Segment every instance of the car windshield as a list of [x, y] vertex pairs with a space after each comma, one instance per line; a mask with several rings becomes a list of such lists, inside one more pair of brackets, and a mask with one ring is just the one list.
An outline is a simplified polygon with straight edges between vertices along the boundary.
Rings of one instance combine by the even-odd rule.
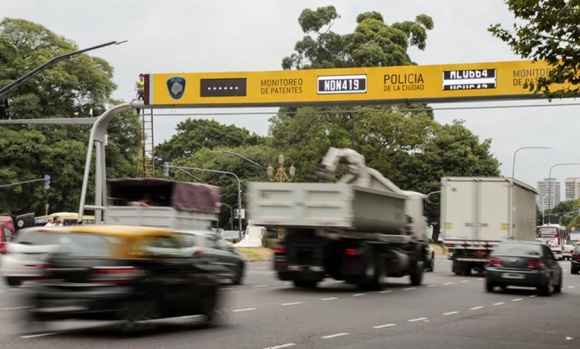
[[92, 234], [76, 234], [65, 234], [61, 235], [59, 240], [60, 244], [59, 251], [71, 255], [93, 257], [108, 257], [111, 252], [111, 245], [120, 242], [117, 238]]
[[493, 252], [494, 255], [506, 255], [529, 256], [538, 256], [542, 255], [542, 249], [541, 245], [537, 244], [529, 244], [507, 243], [503, 243], [496, 246]]
[[52, 245], [59, 244], [59, 239], [64, 235], [63, 233], [49, 232], [40, 232], [34, 229], [30, 230], [23, 230], [19, 232], [17, 237], [13, 242], [23, 244], [30, 245]]

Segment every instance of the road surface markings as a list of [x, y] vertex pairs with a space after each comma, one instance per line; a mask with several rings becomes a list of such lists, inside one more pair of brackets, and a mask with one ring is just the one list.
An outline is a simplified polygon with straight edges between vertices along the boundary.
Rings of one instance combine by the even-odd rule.
[[437, 286], [434, 284], [430, 284], [432, 285], [428, 285], [425, 287], [433, 287]]
[[320, 338], [327, 339], [335, 338], [337, 337], [349, 335], [349, 333], [339, 333], [331, 335], [323, 336]]
[[265, 284], [263, 285], [256, 285], [252, 286], [255, 288], [259, 288], [268, 287], [271, 285]]
[[411, 288], [407, 288], [403, 289], [405, 291], [414, 290], [417, 288], [415, 287], [409, 287]]
[[278, 349], [290, 347], [297, 345], [294, 343], [287, 343], [285, 344], [280, 345], [276, 346], [264, 348], [267, 349]]
[[232, 311], [234, 312], [239, 312], [252, 311], [258, 309], [256, 308], [246, 308], [242, 309], [236, 309]]
[[450, 311], [452, 312], [448, 312], [441, 314], [444, 316], [454, 315], [459, 313], [459, 311]]
[[392, 323], [388, 324], [386, 324], [374, 326], [372, 327], [375, 329], [385, 328], [390, 327], [396, 326], [396, 324]]
[[3, 308], [0, 310], [13, 310], [28, 309], [33, 307], [31, 306], [21, 306], [17, 307], [13, 307]]
[[506, 304], [503, 302], [498, 302], [496, 303], [492, 304], [495, 306]]
[[476, 280], [480, 281], [484, 280], [484, 278], [477, 278]]
[[537, 296], [535, 295], [530, 295], [529, 297], [531, 298], [535, 298]]
[[284, 303], [280, 305], [285, 306], [297, 305], [302, 304], [302, 302], [293, 302], [289, 303]]
[[19, 337], [22, 339], [25, 339], [41, 337], [53, 335], [60, 333], [58, 332], [50, 332], [46, 333], [43, 333], [31, 335], [27, 335]]
[[524, 299], [520, 298], [514, 298], [516, 299], [512, 299], [512, 302], [522, 301]]
[[319, 300], [326, 301], [339, 299], [336, 297], [329, 297], [327, 298], [322, 298]]
[[478, 306], [470, 308], [470, 310], [477, 310], [482, 309], [485, 307], [483, 306]]
[[388, 293], [392, 293], [394, 291], [390, 290], [387, 290], [383, 291], [378, 292], [382, 294]]
[[572, 285], [573, 286], [568, 286], [569, 289], [572, 289], [576, 287]]
[[471, 282], [471, 280], [462, 280], [461, 283], [467, 283]]
[[442, 284], [444, 285], [451, 285], [455, 283], [453, 282], [448, 282], [446, 283]]
[[417, 318], [408, 320], [408, 322], [410, 322], [425, 321], [429, 319], [426, 317], [419, 317], [421, 318]]
[[359, 294], [354, 294], [351, 296], [356, 297], [364, 296], [367, 294], [363, 293], [357, 293]]

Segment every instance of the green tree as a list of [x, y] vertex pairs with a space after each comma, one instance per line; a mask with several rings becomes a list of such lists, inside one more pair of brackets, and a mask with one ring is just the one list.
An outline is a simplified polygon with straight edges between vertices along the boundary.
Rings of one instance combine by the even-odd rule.
[[[85, 125], [30, 125], [22, 126], [0, 126], [0, 185], [41, 178], [46, 174], [51, 175], [51, 188], [46, 192], [42, 187], [42, 183], [22, 185], [0, 188], [0, 211], [14, 214], [29, 212], [44, 213], [44, 205], [48, 202], [51, 211], [76, 211], [79, 205], [80, 191], [85, 164], [90, 127]], [[106, 102], [119, 103], [109, 99], [116, 86], [112, 81], [113, 69], [104, 59], [79, 54], [73, 58], [62, 61], [43, 71], [0, 98], [0, 119], [68, 118], [77, 115], [89, 116], [92, 109], [94, 115], [102, 114]], [[0, 86], [5, 86], [53, 58], [69, 52], [78, 51], [78, 47], [72, 42], [39, 25], [20, 19], [4, 18], [0, 24]], [[108, 176], [126, 176], [135, 172], [140, 144], [139, 119], [130, 112], [124, 112], [112, 122], [108, 130], [109, 142], [107, 149]]]
[[[550, 98], [555, 97], [569, 97], [578, 95], [580, 87], [580, 57], [578, 53], [580, 49], [580, 28], [577, 23], [580, 15], [580, 0], [505, 0], [516, 21], [510, 29], [502, 28], [500, 24], [490, 25], [489, 30], [492, 34], [508, 44], [513, 52], [526, 59], [541, 60], [547, 61], [553, 68], [548, 76], [540, 78], [536, 81], [526, 85], [531, 91], [542, 92]], [[552, 84], [562, 84], [557, 87]]]
[[211, 149], [220, 147], [229, 148], [234, 148], [242, 146], [248, 146], [261, 144], [265, 144], [266, 139], [256, 134], [251, 134], [248, 130], [231, 125], [224, 125], [214, 120], [200, 119], [187, 119], [176, 126], [176, 134], [170, 139], [156, 146], [154, 152], [157, 158], [170, 162], [182, 158], [186, 158], [204, 148]]

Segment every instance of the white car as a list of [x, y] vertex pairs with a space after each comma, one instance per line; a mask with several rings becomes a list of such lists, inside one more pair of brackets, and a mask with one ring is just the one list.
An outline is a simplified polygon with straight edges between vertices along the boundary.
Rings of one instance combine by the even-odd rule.
[[6, 253], [1, 256], [0, 270], [3, 277], [7, 284], [14, 287], [21, 285], [23, 281], [36, 280], [41, 276], [42, 269], [48, 256], [59, 247], [61, 237], [64, 235], [57, 232], [51, 232], [52, 228], [38, 227], [20, 229], [16, 238], [11, 242], [6, 244]]
[[564, 246], [563, 244], [562, 253], [563, 259], [568, 260], [570, 260], [573, 252], [574, 252], [575, 247], [574, 245], [566, 244]]

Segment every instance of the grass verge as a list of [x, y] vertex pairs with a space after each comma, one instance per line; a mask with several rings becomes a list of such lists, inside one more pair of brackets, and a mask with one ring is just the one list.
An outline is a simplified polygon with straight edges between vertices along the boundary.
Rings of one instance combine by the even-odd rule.
[[237, 251], [245, 256], [247, 260], [252, 262], [257, 261], [271, 261], [273, 258], [273, 252], [270, 248], [258, 247], [235, 247], [236, 251]]

